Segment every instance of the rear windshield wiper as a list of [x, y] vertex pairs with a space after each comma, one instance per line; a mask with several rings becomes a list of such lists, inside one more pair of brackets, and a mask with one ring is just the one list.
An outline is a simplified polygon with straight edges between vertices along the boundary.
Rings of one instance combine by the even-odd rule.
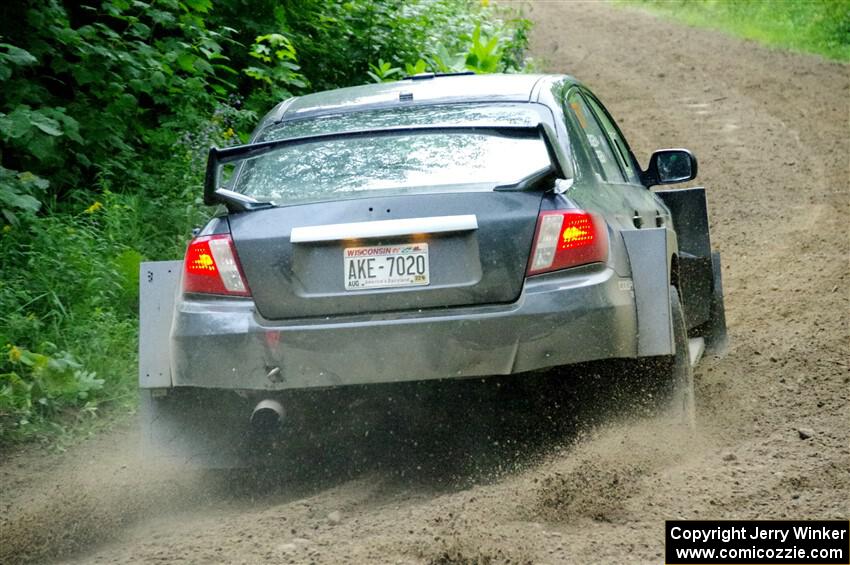
[[409, 126], [362, 130], [305, 136], [268, 141], [221, 149], [214, 147], [210, 148], [206, 171], [204, 190], [204, 203], [208, 205], [225, 204], [230, 211], [246, 211], [272, 207], [273, 203], [260, 201], [241, 193], [222, 188], [219, 179], [220, 168], [224, 165], [257, 157], [272, 151], [285, 147], [345, 138], [394, 136], [415, 133], [465, 133], [499, 135], [513, 137], [539, 137], [544, 141], [550, 161], [550, 167], [543, 169], [559, 178], [571, 178], [571, 168], [557, 140], [555, 132], [548, 124], [539, 123], [534, 126], [501, 125], [485, 126]]

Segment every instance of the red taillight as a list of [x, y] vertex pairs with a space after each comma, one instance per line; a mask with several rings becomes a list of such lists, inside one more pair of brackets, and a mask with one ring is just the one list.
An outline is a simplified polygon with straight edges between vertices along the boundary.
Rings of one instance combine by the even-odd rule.
[[245, 281], [232, 240], [229, 234], [214, 235], [197, 237], [190, 242], [185, 256], [183, 278], [183, 291], [187, 293], [196, 293], [243, 296], [251, 296], [250, 291]]
[[580, 210], [541, 211], [538, 220], [533, 248], [527, 274], [532, 275], [597, 262], [603, 262], [607, 259], [608, 249], [607, 229], [604, 222], [597, 216]]

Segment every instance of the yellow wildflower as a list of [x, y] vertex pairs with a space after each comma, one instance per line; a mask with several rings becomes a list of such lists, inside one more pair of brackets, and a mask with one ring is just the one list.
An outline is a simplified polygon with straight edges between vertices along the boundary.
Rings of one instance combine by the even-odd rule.
[[235, 133], [233, 129], [232, 128], [228, 128], [225, 132], [224, 130], [223, 136], [225, 139], [229, 139], [235, 135]]
[[5, 234], [11, 232], [12, 228], [11, 225], [8, 224], [4, 226], [3, 225], [2, 232]]
[[99, 210], [103, 207], [103, 205], [100, 201], [96, 201], [84, 211], [87, 214], [92, 214]]
[[8, 357], [10, 362], [15, 363], [19, 362], [21, 358], [22, 354], [20, 349], [13, 345], [9, 345]]
[[489, 0], [481, 0], [481, 5], [484, 7], [488, 7], [489, 5]]

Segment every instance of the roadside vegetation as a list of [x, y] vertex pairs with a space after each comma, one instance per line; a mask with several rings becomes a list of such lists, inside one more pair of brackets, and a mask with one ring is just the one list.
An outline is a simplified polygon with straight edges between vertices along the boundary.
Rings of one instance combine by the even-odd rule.
[[207, 147], [242, 144], [262, 114], [283, 98], [317, 90], [401, 78], [410, 73], [429, 71], [522, 72], [530, 23], [509, 10], [463, 0], [276, 0], [109, 0], [84, 3], [57, 0], [13, 1], [0, 5], [0, 234], [0, 447], [32, 438], [53, 437], [94, 418], [105, 403], [128, 411], [135, 404], [139, 262], [181, 257], [192, 227], [202, 224], [209, 211], [200, 204], [201, 182]]
[[813, 53], [837, 60], [850, 61], [850, 0], [699, 0], [619, 0], [622, 5], [637, 5], [673, 17], [690, 25], [717, 29], [770, 45], [805, 52]]

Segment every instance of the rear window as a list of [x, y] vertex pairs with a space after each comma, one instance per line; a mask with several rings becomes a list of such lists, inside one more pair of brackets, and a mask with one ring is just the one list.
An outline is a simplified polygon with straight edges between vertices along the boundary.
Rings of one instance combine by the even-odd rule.
[[268, 141], [296, 137], [399, 126], [460, 126], [495, 125], [533, 126], [542, 121], [549, 121], [553, 119], [548, 109], [540, 104], [518, 103], [483, 104], [479, 103], [457, 103], [451, 104], [386, 108], [335, 114], [327, 114], [314, 117], [283, 121], [265, 128], [254, 141]]
[[[491, 190], [497, 185], [514, 183], [548, 166], [550, 162], [545, 143], [538, 137], [502, 135], [496, 133], [426, 131], [369, 137], [349, 137], [289, 146], [245, 161], [232, 189], [262, 201], [270, 201], [280, 205], [365, 196], [369, 193], [392, 194]], [[265, 141], [311, 135], [396, 126], [434, 125], [449, 126], [491, 125], [535, 125], [542, 120], [536, 105], [457, 105], [361, 112], [302, 120], [270, 126], [255, 141]]]

